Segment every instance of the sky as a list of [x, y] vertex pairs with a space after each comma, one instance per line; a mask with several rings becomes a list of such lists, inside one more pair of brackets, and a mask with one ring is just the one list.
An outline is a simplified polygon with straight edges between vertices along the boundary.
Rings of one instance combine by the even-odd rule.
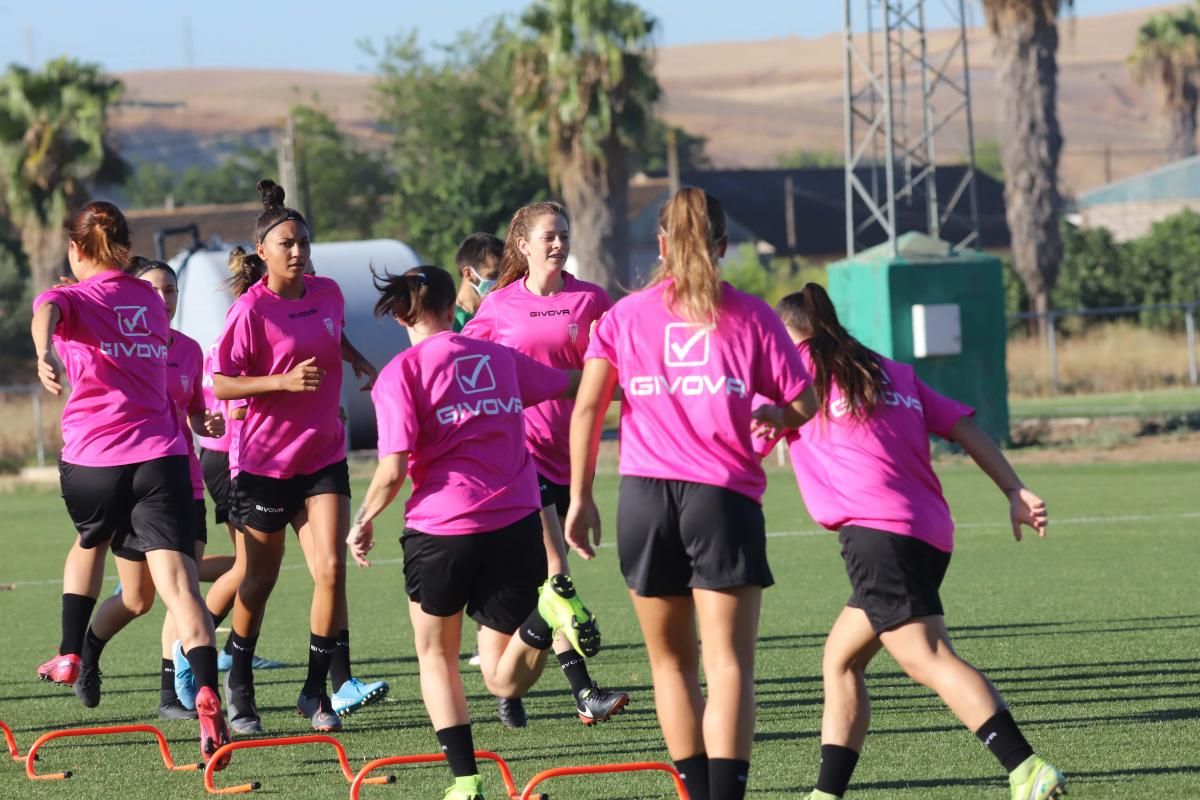
[[[274, 68], [345, 72], [369, 72], [372, 61], [359, 44], [416, 28], [423, 43], [448, 42], [460, 31], [500, 14], [517, 14], [527, 3], [523, 0], [292, 0], [277, 3], [260, 0], [129, 0], [37, 2], [33, 0], [0, 0], [0, 66], [13, 62], [36, 65], [61, 54], [99, 63], [111, 71], [197, 67]], [[642, 0], [641, 4], [660, 21], [659, 45], [672, 45], [791, 36], [815, 37], [842, 29], [844, 4], [839, 0]], [[1163, 0], [1075, 0], [1076, 14], [1082, 16], [1161, 5]], [[948, 23], [945, 4], [956, 0], [926, 0], [929, 28]], [[864, 8], [866, 0], [853, 0], [855, 7]], [[975, 19], [983, 19], [977, 7], [972, 9]]]

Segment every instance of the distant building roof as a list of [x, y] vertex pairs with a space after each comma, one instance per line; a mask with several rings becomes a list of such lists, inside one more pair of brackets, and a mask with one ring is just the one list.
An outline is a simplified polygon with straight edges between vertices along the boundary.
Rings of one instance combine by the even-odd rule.
[[1118, 203], [1147, 202], [1171, 200], [1200, 199], [1200, 156], [1180, 160], [1153, 170], [1108, 184], [1080, 195], [1074, 204], [1079, 208]]
[[[182, 206], [170, 209], [163, 208], [133, 209], [125, 212], [131, 235], [133, 254], [148, 257], [155, 257], [155, 236], [158, 231], [193, 224], [198, 226], [200, 240], [204, 243], [217, 239], [229, 243], [249, 242], [256, 219], [263, 209], [260, 202], [230, 204]], [[170, 257], [183, 247], [192, 245], [190, 241], [176, 238], [168, 241], [166, 247], [166, 256]]]
[[[778, 255], [825, 256], [845, 253], [845, 176], [842, 167], [826, 168], [709, 170], [682, 173], [681, 184], [700, 187], [718, 198], [730, 216], [749, 228], [758, 238], [770, 244]], [[982, 173], [975, 173], [982, 247], [1001, 248], [1011, 244], [1005, 215], [1003, 184]], [[898, 202], [898, 233], [926, 230], [926, 198], [923, 190], [916, 190], [911, 200]], [[949, 198], [959, 186], [967, 168], [960, 165], [939, 165], [934, 181], [940, 198]], [[967, 205], [965, 197], [959, 206], [961, 215], [946, 221], [942, 238], [959, 242], [969, 231], [966, 216]], [[785, 196], [787, 179], [790, 175], [794, 192], [795, 246], [788, 243]], [[858, 236], [859, 247], [864, 248], [881, 243], [885, 237], [875, 224]], [[868, 215], [865, 206], [856, 198], [856, 218], [862, 220]], [[865, 168], [859, 175], [866, 186], [872, 187], [873, 175]], [[646, 182], [661, 180], [660, 176], [652, 176]], [[631, 195], [631, 217], [635, 202]]]

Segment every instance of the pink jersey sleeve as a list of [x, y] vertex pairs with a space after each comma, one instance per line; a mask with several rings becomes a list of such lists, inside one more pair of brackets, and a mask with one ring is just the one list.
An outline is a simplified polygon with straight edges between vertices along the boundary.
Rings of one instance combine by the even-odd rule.
[[198, 344], [192, 343], [193, 354], [191, 364], [193, 373], [190, 377], [191, 395], [185, 409], [189, 415], [196, 414], [203, 414], [206, 409], [206, 403], [203, 386], [203, 353]]
[[568, 371], [545, 365], [516, 351], [512, 351], [522, 404], [526, 407], [533, 406], [550, 399], [559, 397], [567, 390], [570, 381]]
[[589, 359], [604, 359], [615, 365], [617, 364], [615, 337], [618, 332], [618, 326], [613, 320], [613, 315], [607, 312], [600, 318], [592, 335], [585, 356], [585, 361]]
[[229, 310], [224, 329], [217, 344], [214, 372], [231, 377], [247, 375], [254, 362], [255, 336], [251, 309], [248, 303], [238, 302]]
[[486, 341], [496, 341], [496, 318], [493, 312], [497, 304], [494, 302], [490, 304], [486, 302], [486, 297], [478, 309], [475, 315], [463, 328], [462, 335]]
[[412, 452], [415, 448], [419, 432], [419, 419], [415, 409], [410, 382], [398, 363], [393, 363], [390, 368], [385, 368], [372, 390], [372, 400], [376, 410], [378, 441], [378, 455], [381, 460], [390, 455], [403, 452]]
[[945, 439], [955, 424], [964, 416], [973, 416], [975, 412], [972, 407], [938, 393], [926, 385], [923, 381], [914, 378], [918, 393], [927, 430]]
[[33, 310], [35, 314], [39, 308], [47, 303], [52, 303], [59, 308], [60, 318], [54, 333], [65, 338], [74, 338], [74, 326], [76, 315], [72, 293], [62, 290], [66, 287], [56, 287], [43, 292], [33, 300]]
[[810, 374], [805, 366], [781, 319], [767, 307], [767, 313], [758, 315], [761, 326], [759, 337], [761, 352], [756, 366], [754, 391], [779, 404], [791, 403], [811, 384]]

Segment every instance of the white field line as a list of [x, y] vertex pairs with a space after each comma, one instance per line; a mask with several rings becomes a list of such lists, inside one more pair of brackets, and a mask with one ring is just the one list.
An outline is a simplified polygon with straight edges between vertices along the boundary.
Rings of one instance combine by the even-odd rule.
[[[1145, 514], [1110, 516], [1086, 516], [1067, 518], [1051, 518], [1050, 527], [1086, 525], [1189, 519], [1200, 518], [1200, 512], [1184, 512], [1173, 514]], [[826, 535], [833, 536], [833, 533], [822, 529], [771, 531], [766, 534], [768, 538], [786, 538], [809, 537]], [[61, 584], [61, 577], [52, 579], [7, 581], [0, 578], [0, 585], [15, 587], [49, 586]], [[1007, 521], [998, 520], [994, 522], [976, 522], [956, 523], [956, 530], [983, 529], [1008, 529]], [[371, 559], [372, 566], [390, 566], [403, 564], [403, 558], [391, 558], [387, 559]], [[286, 564], [281, 567], [281, 571], [307, 569], [306, 564]], [[610, 535], [608, 541], [600, 545], [601, 548], [615, 547]], [[104, 582], [114, 582], [118, 579], [116, 575], [105, 575]], [[351, 563], [351, 571], [356, 567]]]

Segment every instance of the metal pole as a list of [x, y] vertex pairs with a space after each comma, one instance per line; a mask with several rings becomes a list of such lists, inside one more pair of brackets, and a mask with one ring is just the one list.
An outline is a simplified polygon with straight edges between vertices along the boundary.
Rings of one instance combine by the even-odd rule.
[[1056, 333], [1056, 315], [1052, 312], [1047, 312], [1046, 316], [1047, 324], [1047, 342], [1048, 346], [1052, 389], [1053, 393], [1057, 394], [1060, 390]]
[[846, 174], [844, 179], [846, 251], [848, 257], [855, 255], [854, 194], [851, 178], [853, 171], [854, 141], [853, 98], [853, 58], [852, 54], [853, 38], [851, 0], [844, 0], [844, 109], [843, 122], [845, 165]]
[[962, 40], [962, 81], [967, 102], [966, 109], [967, 164], [971, 177], [968, 192], [970, 218], [976, 237], [972, 247], [977, 251], [982, 250], [982, 245], [979, 218], [976, 173], [975, 140], [973, 114], [971, 99], [970, 68], [969, 63], [967, 13], [963, 0], [959, 0], [958, 8], [959, 12], [960, 33]]
[[1200, 375], [1198, 375], [1196, 334], [1195, 325], [1195, 305], [1187, 307], [1185, 319], [1188, 354], [1188, 367], [1190, 383], [1194, 386], [1200, 383]]
[[34, 419], [36, 434], [36, 442], [37, 462], [39, 467], [45, 467], [45, 452], [43, 418], [40, 391], [40, 387], [34, 387], [32, 394]]
[[892, 258], [898, 258], [898, 242], [896, 224], [895, 142], [893, 77], [893, 54], [892, 50], [893, 10], [888, 0], [884, 0], [883, 7], [885, 17], [884, 34], [884, 93], [886, 150], [885, 155], [885, 175], [887, 196], [886, 215], [889, 228], [889, 253]]

